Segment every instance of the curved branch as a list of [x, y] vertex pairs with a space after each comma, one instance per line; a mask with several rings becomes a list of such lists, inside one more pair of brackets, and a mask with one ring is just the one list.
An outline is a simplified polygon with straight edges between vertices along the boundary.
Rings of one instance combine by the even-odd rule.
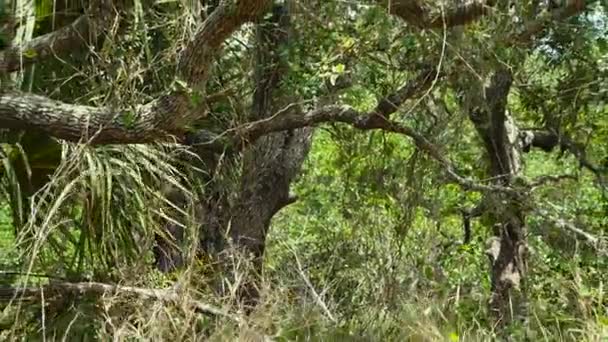
[[72, 23], [57, 30], [35, 38], [27, 42], [20, 46], [12, 46], [4, 50], [0, 51], [0, 74], [10, 73], [32, 64], [53, 56], [64, 56], [76, 50], [84, 48], [95, 41], [97, 37], [111, 26], [117, 14], [116, 10], [112, 7], [112, 1], [106, 0], [99, 0], [91, 4], [86, 14], [79, 17]]
[[[203, 116], [205, 112], [186, 91], [177, 91], [170, 95], [163, 96], [133, 110], [120, 110], [68, 104], [52, 100], [42, 96], [7, 90], [0, 90], [0, 128], [38, 129], [55, 137], [70, 141], [85, 141], [95, 144], [105, 144], [144, 143], [167, 138], [167, 134], [182, 134], [184, 125]], [[209, 75], [214, 56], [218, 53], [224, 41], [243, 24], [255, 18], [265, 10], [268, 0], [232, 0], [223, 2], [203, 24], [182, 54], [180, 62], [181, 71], [191, 87], [202, 89]]]
[[[433, 17], [419, 0], [392, 0], [387, 2], [383, 1], [385, 6], [389, 7], [389, 13], [398, 16], [406, 22], [421, 29], [442, 29], [444, 26], [448, 28], [466, 25], [476, 21], [491, 13], [492, 9], [498, 2], [495, 0], [477, 0], [467, 1], [462, 4], [448, 10], [441, 15]], [[580, 0], [567, 0], [563, 6], [551, 10], [549, 15], [533, 20], [524, 25], [519, 33], [511, 36], [506, 40], [511, 43], [518, 42], [528, 42], [532, 36], [544, 30], [548, 23], [555, 21], [560, 21], [577, 14], [584, 10], [590, 1]]]
[[418, 0], [393, 0], [388, 2], [389, 8], [389, 13], [393, 14], [401, 18], [408, 23], [421, 28], [433, 29], [446, 27], [452, 27], [464, 25], [475, 21], [488, 14], [497, 1], [493, 0], [482, 0], [470, 1], [451, 9], [442, 16], [431, 18], [430, 14], [424, 8]]
[[515, 189], [503, 186], [479, 184], [470, 179], [465, 178], [457, 174], [453, 165], [441, 152], [438, 148], [425, 137], [412, 128], [393, 121], [370, 119], [377, 116], [375, 112], [363, 114], [349, 106], [337, 105], [330, 105], [308, 112], [303, 115], [297, 113], [289, 115], [275, 115], [269, 118], [249, 123], [235, 129], [237, 139], [242, 139], [249, 143], [268, 133], [313, 126], [328, 122], [340, 122], [349, 124], [356, 128], [363, 130], [382, 130], [407, 136], [413, 140], [417, 148], [426, 153], [442, 165], [451, 180], [468, 190], [484, 192], [501, 192], [517, 198], [521, 194]]
[[594, 164], [588, 160], [584, 147], [580, 144], [574, 141], [569, 137], [551, 130], [527, 130], [522, 132], [524, 144], [523, 146], [524, 152], [528, 152], [533, 147], [539, 148], [546, 152], [551, 152], [554, 148], [559, 146], [562, 151], [567, 151], [577, 158], [581, 167], [585, 167], [586, 168], [598, 176], [608, 171]]
[[535, 35], [543, 31], [546, 27], [548, 23], [556, 21], [562, 21], [583, 11], [586, 7], [588, 1], [582, 0], [568, 0], [563, 7], [552, 10], [549, 15], [530, 22], [524, 25], [522, 32], [513, 36], [509, 40], [510, 43], [521, 42], [528, 42]]
[[213, 61], [213, 57], [217, 55], [220, 47], [227, 37], [242, 25], [257, 18], [269, 8], [270, 0], [225, 0], [220, 4], [205, 21], [192, 40], [181, 54], [179, 64], [181, 75], [186, 82], [193, 88], [202, 89], [210, 71], [209, 67]]

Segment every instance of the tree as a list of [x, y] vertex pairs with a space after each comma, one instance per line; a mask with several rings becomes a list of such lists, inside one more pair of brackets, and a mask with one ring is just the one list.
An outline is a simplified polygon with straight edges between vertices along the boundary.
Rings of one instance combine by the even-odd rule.
[[[190, 170], [165, 192], [181, 223], [189, 206], [187, 192], [199, 192], [192, 207], [199, 227], [198, 251], [228, 259], [224, 253], [232, 244], [237, 250], [253, 257], [254, 270], [261, 272], [267, 234], [273, 215], [297, 199], [289, 190], [307, 156], [314, 127], [324, 124], [342, 123], [360, 130], [381, 131], [409, 137], [417, 148], [442, 167], [448, 182], [457, 184], [465, 191], [480, 192], [484, 198], [472, 209], [462, 209], [469, 238], [471, 218], [483, 216], [485, 224], [495, 231], [488, 250], [491, 262], [492, 295], [491, 306], [501, 324], [511, 320], [511, 301], [526, 302], [514, 296], [527, 274], [527, 216], [536, 214], [531, 192], [546, 181], [560, 177], [556, 175], [530, 182], [521, 176], [523, 154], [536, 147], [548, 152], [556, 146], [573, 154], [583, 167], [594, 173], [602, 187], [606, 170], [588, 159], [584, 147], [569, 136], [571, 129], [559, 114], [543, 108], [530, 119], [508, 111], [513, 107], [545, 107], [549, 101], [530, 98], [536, 89], [525, 89], [524, 80], [529, 74], [524, 63], [544, 54], [560, 55], [560, 34], [573, 37], [559, 26], [599, 7], [588, 1], [565, 1], [560, 6], [543, 8], [537, 0], [507, 5], [493, 0], [434, 4], [417, 0], [371, 1], [358, 4], [313, 2], [307, 6], [290, 1], [279, 5], [267, 0], [225, 0], [218, 4], [194, 3], [191, 8], [160, 7], [151, 3], [93, 0], [82, 9], [85, 14], [59, 28], [0, 50], [0, 73], [4, 76], [40, 65], [69, 57], [81, 62], [113, 48], [114, 39], [125, 38], [142, 44], [148, 68], [154, 68], [154, 58], [179, 50], [174, 56], [176, 75], [165, 65], [155, 74], [148, 69], [133, 92], [133, 98], [114, 102], [108, 98], [104, 106], [53, 98], [10, 85], [5, 76], [0, 93], [0, 127], [11, 132], [42, 134], [62, 141], [89, 146], [176, 143], [187, 147], [190, 156], [204, 172]], [[436, 118], [439, 111], [448, 112], [448, 96], [458, 112], [466, 113], [476, 130], [488, 169], [464, 175], [454, 152], [449, 153], [440, 139], [413, 127], [403, 113], [404, 103], [415, 102], [408, 114], [419, 104]], [[157, 32], [141, 23], [141, 17], [147, 8], [164, 14], [182, 11], [187, 19], [200, 24], [183, 46], [172, 46], [165, 37], [148, 42]], [[188, 259], [177, 246], [185, 239], [183, 224], [165, 224], [169, 245], [158, 239], [157, 262], [167, 272]], [[383, 94], [368, 111], [341, 102], [357, 86], [371, 92], [381, 89]], [[313, 59], [339, 49], [322, 77], [310, 72]], [[254, 283], [242, 285], [243, 297], [254, 303], [258, 295]], [[355, 40], [356, 35], [376, 38], [375, 46], [368, 49]], [[233, 80], [212, 79], [223, 70], [239, 70]], [[383, 70], [373, 70], [359, 60], [378, 58]], [[319, 16], [330, 24], [327, 28], [315, 28], [310, 17]], [[29, 198], [48, 183], [38, 181], [24, 197]], [[388, 91], [391, 72], [404, 83]], [[544, 127], [524, 128], [518, 121], [544, 122]], [[233, 100], [251, 94], [249, 102]], [[14, 211], [16, 217], [24, 217], [23, 208]], [[519, 93], [515, 99], [512, 90], [516, 81]], [[217, 113], [233, 112], [233, 116], [218, 117]], [[573, 52], [583, 48], [576, 46], [563, 48]], [[156, 185], [164, 179], [145, 180]], [[252, 63], [241, 62], [253, 54]], [[247, 29], [254, 22], [255, 35]], [[251, 40], [255, 46], [255, 53], [250, 53]], [[354, 19], [340, 13], [353, 12]], [[217, 174], [227, 178], [218, 182]], [[18, 21], [8, 16], [7, 23]], [[250, 70], [255, 76], [246, 80]], [[117, 77], [103, 82], [117, 82]], [[22, 174], [20, 184], [27, 182]]]

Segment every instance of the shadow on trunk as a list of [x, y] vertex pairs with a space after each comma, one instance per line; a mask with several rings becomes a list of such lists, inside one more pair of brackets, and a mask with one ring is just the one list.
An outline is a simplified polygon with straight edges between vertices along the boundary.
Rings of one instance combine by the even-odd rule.
[[[242, 153], [241, 175], [237, 186], [238, 194], [232, 194], [230, 202], [220, 191], [205, 197], [196, 206], [197, 217], [200, 222], [200, 251], [216, 262], [215, 272], [221, 279], [213, 286], [222, 294], [226, 295], [229, 288], [237, 287], [236, 294], [241, 304], [251, 308], [257, 304], [260, 295], [258, 281], [262, 275], [263, 261], [268, 231], [272, 217], [285, 206], [295, 201], [295, 197], [289, 193], [290, 185], [298, 174], [309, 151], [312, 134], [311, 127], [266, 135], [244, 149]], [[281, 79], [288, 71], [286, 56], [281, 54], [287, 47], [291, 34], [289, 8], [285, 5], [274, 5], [271, 17], [258, 24], [256, 29], [255, 80], [256, 88], [248, 121], [263, 119], [271, 116], [281, 109], [299, 100], [281, 88]], [[183, 257], [176, 248], [183, 238], [183, 230], [169, 223], [166, 228], [169, 239], [163, 242], [157, 241], [157, 266], [163, 271], [170, 271], [183, 265]], [[235, 265], [242, 264], [234, 258], [246, 258], [251, 267], [244, 271], [247, 275], [237, 274]], [[291, 115], [301, 110], [297, 105], [283, 115]]]

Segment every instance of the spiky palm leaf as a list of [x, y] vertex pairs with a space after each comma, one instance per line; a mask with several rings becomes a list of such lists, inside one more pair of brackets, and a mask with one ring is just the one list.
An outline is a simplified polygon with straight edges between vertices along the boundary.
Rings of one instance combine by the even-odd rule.
[[[190, 192], [182, 186], [185, 177], [175, 166], [174, 156], [168, 148], [157, 145], [110, 146], [93, 148], [85, 145], [63, 144], [62, 161], [52, 177], [31, 199], [26, 212], [27, 217], [17, 239], [23, 259], [28, 261], [28, 269], [52, 269], [65, 275], [88, 274], [97, 276], [109, 274], [122, 266], [144, 261], [155, 233], [162, 233], [162, 227], [167, 218], [163, 213], [170, 205], [160, 192], [162, 184], [171, 184], [186, 193]], [[6, 178], [4, 187], [14, 212], [19, 212], [23, 204], [20, 187], [9, 157], [3, 159]]]

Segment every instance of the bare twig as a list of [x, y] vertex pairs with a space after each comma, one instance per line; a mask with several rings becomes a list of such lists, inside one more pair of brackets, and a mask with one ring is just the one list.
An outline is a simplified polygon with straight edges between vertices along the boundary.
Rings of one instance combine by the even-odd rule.
[[[171, 288], [165, 289], [155, 289], [116, 285], [96, 282], [82, 282], [78, 283], [64, 282], [52, 282], [50, 284], [38, 287], [27, 287], [23, 288], [15, 287], [6, 287], [0, 288], [0, 300], [12, 300], [16, 299], [23, 300], [27, 298], [32, 299], [40, 297], [43, 292], [47, 298], [53, 295], [59, 295], [68, 293], [77, 294], [97, 294], [102, 295], [119, 293], [123, 293], [156, 299], [165, 302], [172, 303], [176, 303], [183, 299], [176, 290]], [[238, 323], [242, 322], [241, 318], [231, 314], [224, 310], [209, 304], [194, 300], [188, 300], [187, 304], [199, 312], [205, 314], [222, 317]]]
[[333, 323], [337, 323], [336, 319], [331, 312], [320, 296], [316, 291], [308, 278], [304, 272], [300, 261], [296, 253], [292, 251], [292, 253], [296, 261], [298, 268], [298, 272], [311, 292], [317, 304], [323, 311], [326, 315]]
[[608, 256], [608, 248], [606, 244], [606, 240], [600, 237], [598, 237], [576, 226], [576, 225], [561, 218], [556, 219], [551, 217], [545, 210], [539, 209], [534, 212], [546, 221], [550, 223], [556, 227], [570, 232], [582, 238], [602, 256]]
[[574, 175], [565, 174], [563, 175], [559, 175], [555, 176], [551, 175], [547, 175], [541, 176], [537, 178], [528, 184], [531, 190], [532, 190], [536, 188], [547, 184], [548, 183], [558, 183], [564, 180], [577, 180], [578, 178]]

